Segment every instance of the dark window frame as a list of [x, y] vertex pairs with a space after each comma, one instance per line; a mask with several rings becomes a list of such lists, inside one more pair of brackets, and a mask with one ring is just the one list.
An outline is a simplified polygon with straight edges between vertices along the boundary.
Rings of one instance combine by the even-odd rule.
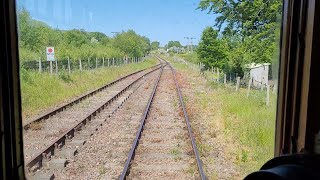
[[15, 0], [2, 0], [0, 8], [0, 24], [1, 22], [0, 31], [0, 88], [0, 109], [1, 149], [1, 164], [2, 168], [0, 172], [0, 179], [25, 179], [24, 174], [24, 163], [22, 135], [21, 106], [19, 74], [18, 47], [18, 40], [16, 20], [16, 4]]

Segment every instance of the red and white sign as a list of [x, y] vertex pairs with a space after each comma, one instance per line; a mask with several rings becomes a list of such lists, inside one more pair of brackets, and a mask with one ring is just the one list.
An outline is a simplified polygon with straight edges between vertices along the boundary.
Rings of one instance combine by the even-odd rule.
[[47, 61], [55, 61], [54, 54], [54, 47], [47, 47], [46, 49]]

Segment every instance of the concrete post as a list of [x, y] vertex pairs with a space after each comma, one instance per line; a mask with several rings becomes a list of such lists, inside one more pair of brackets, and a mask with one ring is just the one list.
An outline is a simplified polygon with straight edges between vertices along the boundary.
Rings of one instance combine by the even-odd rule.
[[50, 70], [51, 76], [53, 73], [53, 65], [51, 60], [50, 62]]
[[68, 72], [71, 73], [70, 60], [69, 56], [68, 59]]
[[79, 60], [79, 66], [81, 72], [82, 70], [82, 62], [80, 58]]
[[240, 83], [240, 77], [237, 77], [236, 90], [237, 91], [239, 91]]
[[270, 87], [267, 83], [266, 86], [267, 91], [266, 100], [266, 105], [269, 106], [270, 104], [270, 97], [269, 90], [270, 92]]

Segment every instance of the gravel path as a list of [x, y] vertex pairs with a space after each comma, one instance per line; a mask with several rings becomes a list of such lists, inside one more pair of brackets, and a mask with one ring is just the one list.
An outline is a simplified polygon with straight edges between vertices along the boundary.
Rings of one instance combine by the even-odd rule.
[[86, 117], [92, 112], [103, 104], [120, 91], [130, 83], [137, 79], [142, 75], [146, 73], [146, 71], [135, 74], [127, 78], [100, 92], [95, 95], [88, 98], [55, 115], [52, 116], [48, 119], [32, 125], [29, 129], [24, 131], [24, 148], [25, 160], [28, 161], [32, 157], [40, 152], [42, 149], [50, 144], [64, 132], [65, 132], [70, 128]]
[[166, 67], [160, 80], [148, 118], [146, 121], [145, 127], [140, 140], [134, 159], [131, 164], [131, 168], [127, 179], [195, 179], [199, 176], [197, 172], [195, 160], [187, 131], [187, 128], [183, 116], [179, 107], [179, 101], [174, 82], [173, 76], [169, 67]]
[[[109, 118], [107, 118], [107, 122], [101, 127], [99, 131], [90, 138], [84, 146], [80, 148], [78, 155], [72, 158], [71, 162], [65, 169], [55, 172], [56, 179], [117, 179], [121, 173], [122, 169], [132, 142], [135, 137], [135, 134], [139, 125], [140, 119], [152, 90], [155, 81], [160, 71], [156, 71], [149, 76], [147, 81], [138, 88], [137, 90], [115, 114]], [[95, 119], [99, 120], [99, 116]]]

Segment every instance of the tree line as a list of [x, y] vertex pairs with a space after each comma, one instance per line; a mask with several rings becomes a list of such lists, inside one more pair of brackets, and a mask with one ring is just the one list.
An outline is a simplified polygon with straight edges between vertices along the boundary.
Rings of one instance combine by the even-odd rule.
[[47, 25], [46, 23], [33, 19], [30, 14], [26, 9], [23, 8], [18, 11], [19, 44], [20, 56], [20, 61], [30, 61], [40, 58], [44, 60], [46, 57], [45, 51], [47, 47], [55, 47], [55, 57], [58, 59], [65, 59], [68, 57], [74, 60], [90, 58], [112, 58], [135, 57], [141, 57], [148, 53], [151, 49], [151, 42], [147, 37], [139, 35], [134, 30], [122, 31], [113, 37], [109, 37], [100, 32], [88, 32], [82, 29], [65, 30], [55, 29]]
[[[216, 15], [214, 27], [208, 27], [203, 31], [197, 52], [198, 58], [207, 68], [216, 67], [222, 69], [226, 72], [231, 72], [238, 73], [241, 77], [246, 64], [253, 63], [271, 63], [276, 67], [278, 62], [278, 57], [280, 33], [280, 18], [282, 7], [282, 1], [278, 0], [243, 0], [239, 1], [231, 0], [201, 0], [197, 9]], [[277, 72], [273, 72], [273, 76], [277, 76]]]

